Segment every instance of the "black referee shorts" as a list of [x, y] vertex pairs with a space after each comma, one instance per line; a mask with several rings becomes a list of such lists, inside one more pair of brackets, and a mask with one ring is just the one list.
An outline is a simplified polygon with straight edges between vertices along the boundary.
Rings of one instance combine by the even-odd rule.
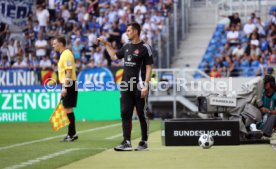
[[76, 107], [77, 103], [77, 99], [78, 93], [76, 85], [76, 81], [73, 81], [72, 85], [68, 87], [65, 87], [67, 92], [68, 93], [64, 96], [66, 97], [63, 97], [63, 106], [66, 108], [71, 108]]

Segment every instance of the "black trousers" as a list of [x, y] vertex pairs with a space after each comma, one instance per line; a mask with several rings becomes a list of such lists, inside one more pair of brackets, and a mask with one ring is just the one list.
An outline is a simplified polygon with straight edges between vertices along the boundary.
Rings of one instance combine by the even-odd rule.
[[137, 90], [133, 90], [135, 91], [121, 91], [120, 102], [121, 114], [122, 122], [123, 134], [124, 140], [131, 140], [132, 121], [133, 111], [135, 106], [136, 108], [140, 124], [141, 130], [142, 140], [147, 142], [148, 138], [149, 120], [148, 121], [147, 112], [148, 108], [147, 107], [147, 97], [145, 98], [141, 98], [141, 91]]

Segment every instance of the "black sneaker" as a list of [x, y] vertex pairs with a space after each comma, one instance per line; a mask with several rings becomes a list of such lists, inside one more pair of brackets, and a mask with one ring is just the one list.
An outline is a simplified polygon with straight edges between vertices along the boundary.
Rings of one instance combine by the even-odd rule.
[[78, 135], [76, 134], [72, 137], [71, 137], [68, 135], [63, 139], [59, 142], [72, 142], [78, 139]]
[[132, 150], [132, 146], [130, 142], [131, 141], [125, 140], [121, 143], [121, 144], [115, 147], [114, 148], [115, 151], [132, 151], [133, 149]]
[[134, 150], [137, 151], [148, 151], [148, 149], [149, 151], [148, 146], [147, 142], [144, 141], [140, 141], [136, 149]]

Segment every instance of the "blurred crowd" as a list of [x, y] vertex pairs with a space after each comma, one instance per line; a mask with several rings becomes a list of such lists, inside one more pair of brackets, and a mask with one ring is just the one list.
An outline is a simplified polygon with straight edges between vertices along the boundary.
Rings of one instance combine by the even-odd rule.
[[135, 21], [142, 25], [141, 39], [147, 43], [152, 44], [156, 35], [160, 33], [165, 23], [165, 18], [170, 15], [172, 8], [172, 0], [80, 0], [37, 0], [36, 9], [30, 15], [26, 26], [23, 30], [24, 40], [11, 38], [11, 33], [8, 25], [4, 23], [0, 23], [0, 69], [21, 68], [26, 68], [34, 70], [50, 70], [57, 71], [57, 64], [59, 57], [59, 53], [54, 52], [51, 46], [51, 42], [53, 38], [61, 35], [66, 37], [68, 46], [72, 51], [74, 55], [77, 69], [78, 72], [87, 67], [123, 66], [123, 61], [112, 61], [110, 57], [103, 46], [98, 45], [97, 41], [97, 37], [102, 36], [111, 43], [114, 48], [119, 49], [123, 44], [129, 42], [125, 32], [128, 23]]
[[276, 62], [276, 11], [272, 11], [270, 14], [270, 18], [268, 22], [264, 23], [261, 18], [254, 13], [248, 18], [246, 23], [242, 23], [238, 13], [234, 13], [233, 15], [229, 16], [223, 16], [229, 18], [230, 23], [227, 25], [218, 25], [215, 32], [211, 42], [210, 49], [210, 58], [208, 55], [208, 48], [207, 51], [207, 55], [204, 60], [205, 61], [201, 63], [200, 67], [204, 69], [204, 71], [212, 77], [217, 77], [254, 76], [258, 76], [268, 74], [273, 74], [273, 66]]

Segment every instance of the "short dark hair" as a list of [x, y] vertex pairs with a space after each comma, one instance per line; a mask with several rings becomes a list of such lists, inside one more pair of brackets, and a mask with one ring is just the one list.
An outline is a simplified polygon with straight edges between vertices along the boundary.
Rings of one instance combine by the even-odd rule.
[[135, 22], [131, 22], [133, 23], [130, 23], [126, 26], [132, 26], [133, 29], [137, 30], [139, 36], [141, 32], [141, 27], [139, 23]]
[[275, 88], [275, 78], [271, 75], [265, 75], [264, 80], [264, 84], [269, 83], [270, 83], [271, 87]]
[[65, 47], [66, 45], [66, 39], [64, 37], [60, 36], [61, 37], [57, 37], [56, 40], [60, 43], [62, 43]]

